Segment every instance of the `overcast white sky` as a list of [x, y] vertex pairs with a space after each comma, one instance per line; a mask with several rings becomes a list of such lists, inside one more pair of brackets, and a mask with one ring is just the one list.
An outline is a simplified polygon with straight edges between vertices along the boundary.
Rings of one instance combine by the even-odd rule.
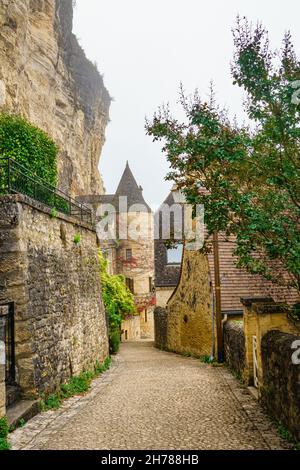
[[158, 106], [169, 101], [175, 111], [180, 80], [187, 91], [192, 93], [197, 86], [201, 95], [206, 96], [211, 78], [215, 82], [218, 101], [242, 118], [242, 103], [240, 91], [233, 86], [229, 70], [233, 51], [231, 28], [238, 13], [255, 22], [260, 19], [269, 30], [272, 46], [280, 48], [284, 31], [291, 29], [297, 53], [300, 53], [300, 0], [126, 0], [77, 0], [74, 22], [74, 31], [90, 59], [97, 62], [100, 72], [104, 74], [105, 84], [114, 100], [111, 110], [111, 120], [106, 133], [106, 142], [101, 159], [100, 168], [108, 194], [114, 191], [128, 159], [139, 184], [143, 185], [145, 200], [154, 207], [160, 204], [170, 190], [170, 183], [163, 180], [168, 170], [167, 164], [161, 153], [159, 144], [154, 144], [144, 131], [145, 115], [151, 117]]

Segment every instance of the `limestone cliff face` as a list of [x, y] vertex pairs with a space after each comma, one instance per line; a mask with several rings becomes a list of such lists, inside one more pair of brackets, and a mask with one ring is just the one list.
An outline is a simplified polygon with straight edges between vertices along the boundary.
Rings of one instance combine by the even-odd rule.
[[56, 142], [60, 148], [58, 167], [60, 188], [75, 195], [90, 194], [98, 194], [103, 192], [103, 185], [98, 169], [100, 155], [105, 139], [105, 130], [109, 117], [110, 97], [104, 86], [102, 78], [94, 65], [88, 60], [72, 32], [73, 13], [72, 0], [0, 0], [0, 109], [22, 115], [47, 132]]

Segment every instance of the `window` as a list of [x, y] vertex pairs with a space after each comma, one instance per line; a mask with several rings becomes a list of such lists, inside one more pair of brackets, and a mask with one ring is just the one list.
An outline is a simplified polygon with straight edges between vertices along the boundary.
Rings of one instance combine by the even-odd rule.
[[146, 308], [145, 310], [145, 323], [149, 322], [148, 321], [148, 312]]
[[181, 264], [182, 260], [183, 249], [183, 245], [181, 244], [180, 243], [177, 247], [173, 248], [167, 250], [167, 263], [170, 264]]
[[149, 292], [152, 292], [153, 290], [153, 282], [152, 277], [149, 277]]
[[133, 295], [134, 293], [134, 280], [129, 278], [126, 278], [126, 285], [131, 292]]
[[130, 261], [132, 258], [132, 249], [126, 249], [126, 261]]

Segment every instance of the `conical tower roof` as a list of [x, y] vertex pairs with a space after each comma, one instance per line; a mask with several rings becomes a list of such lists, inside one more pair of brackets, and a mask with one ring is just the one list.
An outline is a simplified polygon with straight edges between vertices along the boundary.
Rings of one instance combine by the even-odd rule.
[[127, 163], [115, 194], [115, 200], [121, 196], [127, 196], [127, 201], [128, 209], [135, 204], [140, 204], [144, 206], [147, 212], [151, 212], [150, 208], [145, 201], [143, 195], [143, 189], [137, 183], [127, 161]]

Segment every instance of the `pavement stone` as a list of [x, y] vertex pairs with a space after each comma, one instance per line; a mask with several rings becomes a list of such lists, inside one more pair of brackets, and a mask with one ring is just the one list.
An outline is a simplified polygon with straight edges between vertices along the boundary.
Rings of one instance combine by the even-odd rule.
[[225, 367], [213, 367], [193, 358], [188, 358], [155, 349], [152, 342], [144, 341], [122, 344], [120, 352], [113, 360], [111, 369], [94, 381], [88, 394], [67, 400], [59, 410], [46, 412], [36, 416], [22, 428], [18, 429], [9, 436], [13, 450], [153, 450], [267, 450], [284, 449], [289, 447], [279, 436], [273, 424], [247, 389], [236, 380]]

